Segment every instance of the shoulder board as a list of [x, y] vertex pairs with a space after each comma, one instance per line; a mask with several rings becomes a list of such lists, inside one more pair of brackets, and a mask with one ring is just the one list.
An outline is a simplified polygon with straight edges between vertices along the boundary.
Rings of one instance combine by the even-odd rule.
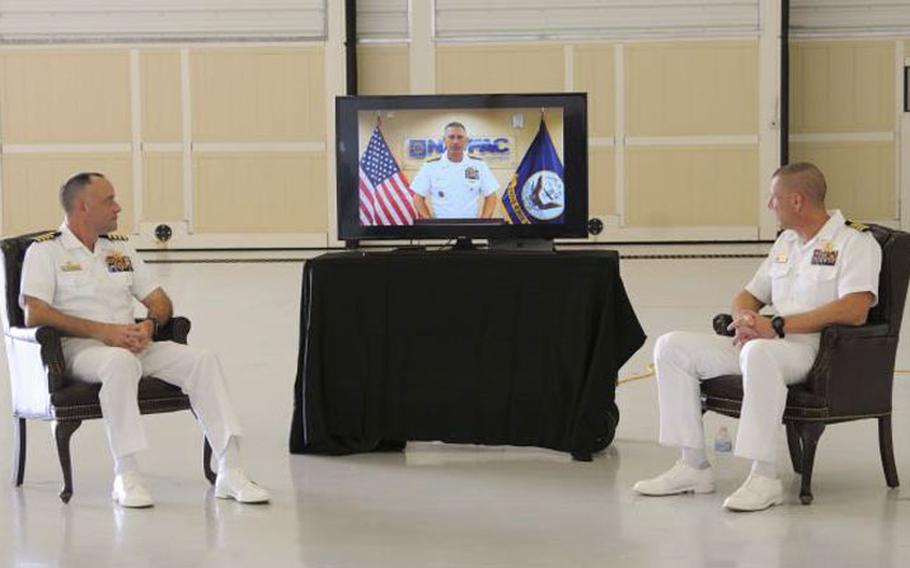
[[870, 227], [868, 225], [850, 220], [845, 220], [845, 224], [849, 227], [862, 232], [870, 231]]
[[482, 162], [483, 160], [484, 159], [476, 155], [468, 154], [468, 158], [473, 160], [480, 161]]
[[441, 160], [442, 156], [441, 155], [430, 158], [429, 157], [426, 161], [426, 163], [435, 162]]
[[114, 233], [110, 233], [99, 235], [99, 238], [104, 238], [113, 241], [128, 241], [129, 237], [125, 235], [113, 234]]
[[32, 242], [44, 242], [52, 240], [60, 236], [62, 232], [58, 231], [53, 231], [45, 233], [32, 237]]

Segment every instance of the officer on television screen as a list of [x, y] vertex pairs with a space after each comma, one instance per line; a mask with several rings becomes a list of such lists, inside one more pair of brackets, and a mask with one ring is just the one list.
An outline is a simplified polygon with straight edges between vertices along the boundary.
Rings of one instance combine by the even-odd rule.
[[419, 216], [425, 219], [435, 218], [442, 219], [492, 218], [496, 207], [499, 185], [489, 168], [480, 158], [470, 156], [465, 152], [468, 141], [465, 126], [458, 122], [451, 122], [444, 127], [444, 137], [446, 152], [440, 156], [428, 159], [412, 182], [411, 189], [415, 192], [414, 204]]

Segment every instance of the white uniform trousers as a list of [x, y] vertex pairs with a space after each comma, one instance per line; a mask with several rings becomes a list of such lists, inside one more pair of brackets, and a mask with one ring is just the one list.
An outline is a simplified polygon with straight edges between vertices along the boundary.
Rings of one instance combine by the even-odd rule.
[[705, 447], [701, 408], [700, 381], [723, 375], [742, 374], [744, 396], [734, 454], [749, 459], [776, 462], [776, 445], [787, 396], [787, 385], [803, 382], [814, 361], [818, 348], [817, 336], [801, 336], [797, 339], [754, 339], [741, 348], [733, 346], [731, 337], [689, 332], [672, 332], [658, 338], [655, 348], [655, 358], [660, 416], [659, 442], [663, 445], [701, 449]]
[[111, 451], [116, 456], [123, 456], [145, 449], [148, 442], [141, 422], [137, 399], [139, 379], [144, 376], [154, 376], [179, 387], [189, 396], [192, 407], [216, 455], [223, 453], [231, 436], [239, 436], [241, 432], [238, 420], [228, 398], [220, 362], [216, 356], [210, 351], [168, 341], [151, 343], [142, 353], [135, 354], [124, 348], [110, 347], [97, 340], [80, 338], [64, 338], [62, 343], [68, 374], [83, 381], [102, 384], [99, 397]]

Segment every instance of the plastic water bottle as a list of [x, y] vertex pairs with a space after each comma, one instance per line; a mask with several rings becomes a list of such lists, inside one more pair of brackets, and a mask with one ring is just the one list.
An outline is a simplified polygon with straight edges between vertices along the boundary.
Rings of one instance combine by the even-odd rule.
[[722, 426], [718, 429], [714, 444], [714, 449], [716, 454], [730, 453], [732, 450], [732, 440], [729, 432], [726, 426]]

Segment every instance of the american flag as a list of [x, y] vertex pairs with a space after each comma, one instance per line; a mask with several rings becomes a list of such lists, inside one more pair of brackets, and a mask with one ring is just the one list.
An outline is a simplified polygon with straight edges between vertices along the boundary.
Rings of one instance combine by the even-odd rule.
[[361, 224], [365, 226], [380, 225], [412, 225], [417, 217], [413, 204], [414, 192], [410, 189], [409, 182], [397, 164], [377, 125], [373, 131], [367, 147], [360, 160], [359, 175], [359, 207]]

